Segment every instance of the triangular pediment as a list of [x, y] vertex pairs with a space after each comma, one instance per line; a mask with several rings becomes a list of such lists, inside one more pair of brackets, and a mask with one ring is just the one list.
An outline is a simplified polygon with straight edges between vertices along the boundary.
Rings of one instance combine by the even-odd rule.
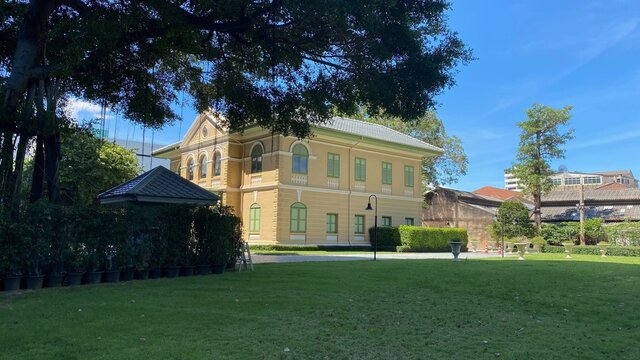
[[227, 129], [223, 124], [221, 116], [211, 111], [207, 111], [198, 115], [183, 138], [182, 142], [182, 146], [186, 146], [198, 143], [210, 139], [228, 135]]

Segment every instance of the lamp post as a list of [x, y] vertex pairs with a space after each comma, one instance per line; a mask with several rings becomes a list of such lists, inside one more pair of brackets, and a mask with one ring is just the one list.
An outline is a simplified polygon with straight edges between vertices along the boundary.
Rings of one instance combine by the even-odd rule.
[[[501, 235], [501, 257], [503, 258], [505, 257], [504, 238], [504, 224], [501, 222], [498, 223], [500, 223]], [[498, 222], [498, 217], [497, 214], [493, 216], [494, 220], [494, 221]]]
[[[377, 202], [377, 196], [373, 194], [369, 196], [368, 204], [365, 210], [370, 211], [370, 210], [374, 210], [374, 234], [373, 238], [374, 246], [374, 261], [376, 260], [377, 246], [377, 207], [378, 209]], [[375, 208], [372, 208], [371, 201], [371, 197], [375, 198]]]

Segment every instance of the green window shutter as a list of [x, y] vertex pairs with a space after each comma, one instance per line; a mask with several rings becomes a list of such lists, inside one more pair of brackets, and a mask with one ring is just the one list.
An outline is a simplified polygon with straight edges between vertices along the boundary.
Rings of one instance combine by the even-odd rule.
[[337, 233], [337, 221], [338, 215], [336, 214], [327, 214], [326, 225], [326, 232], [329, 233]]
[[328, 153], [327, 160], [327, 176], [330, 177], [339, 177], [340, 175], [340, 154]]
[[385, 184], [392, 184], [392, 163], [382, 162], [382, 183]]
[[252, 204], [250, 210], [249, 232], [259, 232], [260, 228], [260, 206], [257, 204]]
[[413, 166], [406, 166], [404, 167], [405, 187], [414, 187], [414, 170]]
[[391, 222], [391, 218], [392, 217], [384, 216], [382, 218], [382, 226], [389, 227], [391, 226], [392, 220]]
[[365, 181], [366, 179], [366, 160], [362, 158], [355, 158], [355, 170], [354, 172], [356, 181]]
[[355, 233], [358, 234], [364, 234], [364, 228], [365, 216], [363, 215], [355, 215]]

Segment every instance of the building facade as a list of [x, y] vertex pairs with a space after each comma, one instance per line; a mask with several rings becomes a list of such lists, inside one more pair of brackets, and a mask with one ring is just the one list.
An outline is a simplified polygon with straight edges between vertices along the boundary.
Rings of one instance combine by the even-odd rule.
[[248, 128], [242, 133], [229, 133], [213, 113], [205, 113], [198, 116], [181, 142], [167, 146], [154, 152], [154, 156], [170, 159], [170, 169], [208, 190], [221, 194], [223, 205], [231, 206], [243, 221], [245, 240], [254, 244], [314, 245], [369, 245], [368, 228], [374, 225], [374, 212], [365, 210], [370, 195], [375, 194], [378, 199], [378, 226], [394, 226], [402, 224], [420, 224], [422, 208], [421, 179], [421, 162], [424, 157], [440, 155], [440, 149], [382, 126], [345, 118], [335, 118], [330, 123], [313, 128], [313, 137], [303, 140], [276, 134], [259, 127]]

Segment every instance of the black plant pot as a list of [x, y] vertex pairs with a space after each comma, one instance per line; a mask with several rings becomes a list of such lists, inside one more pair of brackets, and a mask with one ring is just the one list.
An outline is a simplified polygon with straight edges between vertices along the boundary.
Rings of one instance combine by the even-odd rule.
[[46, 276], [46, 287], [51, 288], [58, 287], [62, 286], [62, 281], [63, 283], [64, 276], [60, 274], [50, 274]]
[[21, 279], [23, 278], [19, 277], [5, 277], [3, 283], [3, 290], [6, 291], [15, 291], [20, 289]]
[[213, 274], [223, 274], [225, 271], [226, 264], [217, 264], [219, 265], [214, 264], [213, 266], [212, 264], [212, 270]]
[[132, 269], [124, 269], [126, 270], [121, 270], [120, 275], [120, 280], [123, 281], [132, 281], [134, 277], [134, 270]]
[[148, 278], [151, 279], [157, 279], [161, 277], [162, 273], [161, 268], [156, 267], [154, 268], [149, 269], [148, 274]]
[[82, 282], [83, 277], [84, 273], [80, 272], [76, 273], [77, 272], [73, 272], [71, 273], [67, 273], [65, 278], [65, 282], [67, 286], [76, 286], [81, 284]]
[[173, 278], [178, 276], [180, 268], [179, 266], [170, 266], [164, 268], [164, 276], [168, 278]]
[[211, 274], [212, 270], [210, 265], [198, 265], [196, 268], [198, 276], [199, 275], [207, 275]]
[[28, 289], [34, 290], [35, 289], [41, 289], [43, 286], [44, 279], [44, 275], [39, 275], [41, 276], [29, 276], [25, 277], [25, 288]]
[[84, 284], [96, 284], [100, 282], [102, 277], [103, 272], [101, 271], [97, 271], [99, 272], [86, 272], [84, 275]]
[[194, 274], [195, 266], [182, 266], [181, 268], [180, 266], [179, 276], [193, 276]]
[[103, 274], [103, 282], [108, 283], [114, 283], [119, 281], [120, 279], [120, 271], [118, 270], [113, 270], [109, 271], [105, 271]]
[[147, 280], [149, 277], [149, 271], [148, 269], [144, 269], [142, 270], [136, 270], [134, 274], [134, 278], [138, 280]]

